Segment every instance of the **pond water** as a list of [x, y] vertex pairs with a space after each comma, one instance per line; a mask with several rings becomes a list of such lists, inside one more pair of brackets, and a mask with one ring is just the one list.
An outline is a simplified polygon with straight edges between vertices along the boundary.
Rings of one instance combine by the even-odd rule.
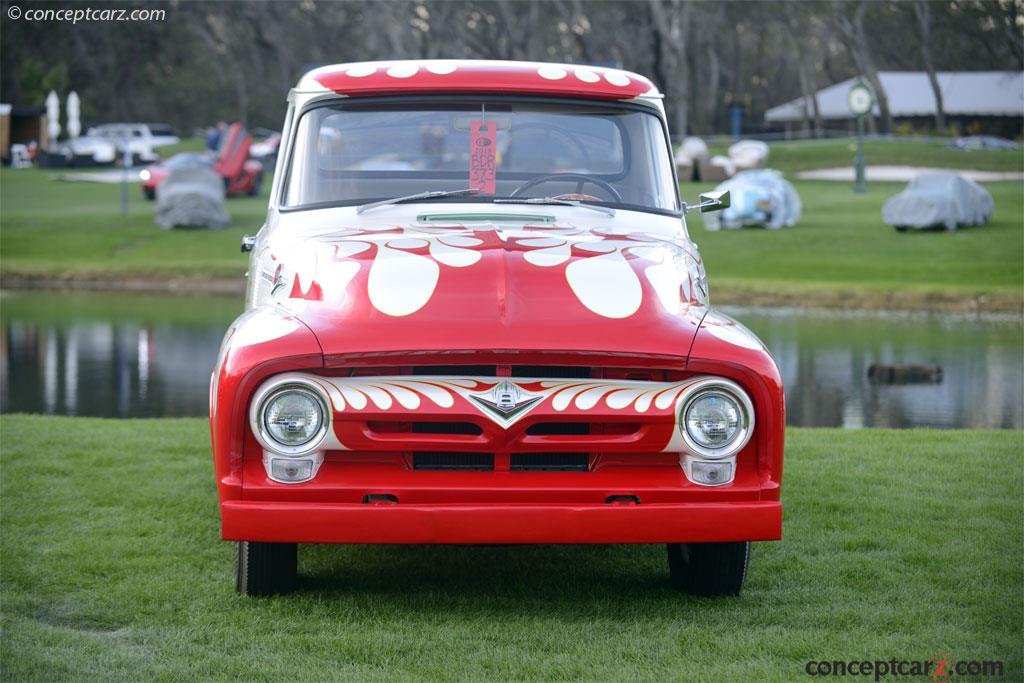
[[[977, 316], [906, 313], [812, 312], [781, 309], [722, 307], [763, 338], [778, 361], [787, 388], [787, 423], [797, 426], [861, 427], [1024, 428], [1024, 331], [1020, 318], [1009, 316]], [[0, 309], [0, 411], [119, 417], [206, 415], [209, 377], [223, 332], [241, 310], [241, 298], [148, 296], [123, 294], [3, 292]], [[942, 367], [942, 381], [912, 384], [882, 384], [869, 380], [869, 368], [875, 364], [934, 364]]]

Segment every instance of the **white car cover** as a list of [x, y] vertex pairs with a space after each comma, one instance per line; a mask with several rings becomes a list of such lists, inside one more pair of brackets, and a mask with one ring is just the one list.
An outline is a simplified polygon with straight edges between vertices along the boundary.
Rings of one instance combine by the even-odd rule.
[[199, 166], [173, 170], [157, 187], [157, 200], [155, 222], [164, 229], [179, 227], [193, 227], [218, 228], [226, 226], [231, 220], [224, 203], [225, 193], [224, 179], [209, 167]]
[[676, 152], [676, 157], [687, 160], [691, 165], [703, 160], [706, 161], [709, 157], [709, 150], [707, 145], [700, 137], [686, 137]]
[[744, 170], [718, 185], [716, 191], [728, 190], [730, 194], [730, 207], [718, 212], [703, 214], [704, 225], [707, 230], [733, 229], [748, 226], [757, 226], [776, 229], [794, 226], [801, 216], [802, 204], [798, 194], [792, 185], [784, 179], [780, 172], [770, 169]]
[[762, 168], [766, 166], [769, 155], [769, 147], [765, 142], [758, 140], [742, 140], [728, 147], [729, 156], [738, 171]]
[[913, 228], [922, 229], [941, 226], [954, 231], [957, 227], [983, 224], [988, 221], [993, 211], [994, 205], [992, 197], [981, 185], [954, 172], [920, 174], [914, 178], [903, 191], [887, 200], [882, 209], [883, 222], [899, 229]]

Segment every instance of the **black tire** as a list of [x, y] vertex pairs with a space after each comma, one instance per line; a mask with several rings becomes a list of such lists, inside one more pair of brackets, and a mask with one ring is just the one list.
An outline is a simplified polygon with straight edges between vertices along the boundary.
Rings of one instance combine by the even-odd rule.
[[724, 543], [667, 543], [667, 551], [672, 584], [676, 588], [692, 595], [709, 596], [739, 595], [743, 586], [749, 561], [750, 542], [726, 542]]
[[896, 231], [899, 232], [906, 232], [908, 229], [908, 227], [904, 225], [896, 225], [898, 226], [894, 226]]
[[260, 195], [262, 183], [262, 174], [258, 174], [254, 179], [252, 185], [249, 190], [247, 194], [252, 197], [256, 197]]
[[144, 187], [143, 192], [145, 199], [152, 201], [156, 199], [156, 192], [154, 188]]
[[252, 596], [266, 596], [287, 593], [294, 589], [297, 572], [297, 543], [287, 543], [247, 542], [241, 540], [236, 547], [236, 590], [243, 595]]

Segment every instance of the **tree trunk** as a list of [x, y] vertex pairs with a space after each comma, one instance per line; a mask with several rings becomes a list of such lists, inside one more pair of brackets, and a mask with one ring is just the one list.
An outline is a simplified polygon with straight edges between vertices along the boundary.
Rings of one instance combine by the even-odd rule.
[[720, 88], [720, 61], [714, 41], [709, 41], [707, 47], [707, 63], [708, 69], [706, 87], [703, 99], [705, 103], [705, 132], [711, 132], [715, 130], [718, 108]]
[[683, 138], [689, 131], [690, 71], [686, 48], [690, 30], [692, 7], [690, 3], [679, 0], [650, 0], [651, 13], [654, 20], [654, 30], [660, 34], [663, 48], [666, 48], [671, 57], [668, 68], [669, 72], [674, 74], [669, 90], [673, 96], [675, 109], [676, 135]]
[[809, 134], [812, 130], [815, 137], [821, 137], [823, 125], [818, 100], [808, 70], [808, 57], [803, 42], [807, 31], [801, 32], [794, 15], [791, 12], [784, 23], [792, 49], [791, 55], [796, 65], [798, 80], [804, 104], [804, 117], [805, 129]]
[[920, 34], [922, 53], [922, 58], [936, 102], [935, 123], [938, 132], [942, 133], [946, 127], [943, 97], [931, 53], [931, 12], [927, 0], [914, 0], [914, 9]]
[[[862, 0], [857, 4], [852, 22], [846, 15], [844, 6], [838, 2], [835, 6], [834, 16], [842, 38], [856, 65], [862, 76], [866, 78], [874, 93], [880, 112], [879, 130], [884, 133], [891, 133], [893, 126], [887, 95], [881, 82], [869, 47], [863, 21], [867, 5], [866, 0]], [[874, 127], [873, 117], [868, 118], [869, 129]]]

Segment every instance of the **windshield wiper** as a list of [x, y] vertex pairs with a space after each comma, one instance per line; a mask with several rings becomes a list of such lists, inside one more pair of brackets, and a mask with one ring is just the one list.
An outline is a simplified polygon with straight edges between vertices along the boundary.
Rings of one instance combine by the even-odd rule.
[[562, 199], [555, 197], [543, 197], [539, 198], [515, 198], [495, 199], [493, 203], [512, 204], [553, 205], [563, 205], [590, 209], [611, 217], [615, 217], [615, 210], [610, 208], [589, 204], [574, 200]]
[[428, 191], [415, 194], [391, 198], [361, 205], [357, 207], [357, 213], [361, 214], [372, 209], [395, 204], [426, 200], [440, 199], [450, 197], [462, 196], [478, 194], [480, 189], [472, 188], [466, 188], [462, 189], [445, 191]]

